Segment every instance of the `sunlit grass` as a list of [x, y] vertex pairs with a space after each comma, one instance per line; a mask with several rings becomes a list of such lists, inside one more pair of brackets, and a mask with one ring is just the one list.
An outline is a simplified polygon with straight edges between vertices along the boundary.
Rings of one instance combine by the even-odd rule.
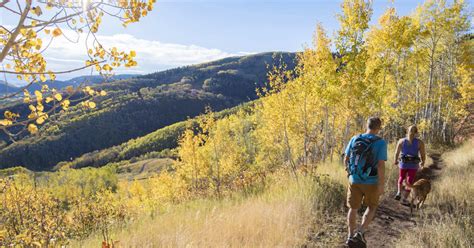
[[[116, 229], [113, 236], [124, 247], [297, 247], [312, 241], [311, 245], [334, 246], [341, 242], [341, 225], [345, 225], [344, 219], [345, 211], [344, 207], [347, 181], [347, 175], [341, 160], [318, 164], [315, 177], [301, 176], [296, 180], [289, 174], [276, 174], [269, 179], [267, 189], [262, 192], [251, 195], [237, 194], [232, 197], [220, 200], [214, 199], [201, 199], [177, 205], [170, 205], [168, 209], [156, 215], [152, 218], [148, 215], [139, 216], [124, 228]], [[444, 190], [439, 190], [437, 185], [430, 196], [440, 195], [438, 203], [432, 197], [427, 203], [429, 208], [436, 206], [436, 213], [441, 211], [439, 206], [450, 197], [445, 194], [457, 192], [444, 189], [444, 185], [461, 180], [455, 176], [467, 177], [458, 170], [466, 169], [471, 158], [467, 156], [469, 148], [464, 146], [458, 151], [446, 154], [443, 158], [448, 162], [443, 177], [435, 183]], [[451, 220], [437, 218], [438, 223], [425, 221], [422, 228], [418, 228], [412, 233], [404, 234], [402, 244], [418, 244], [411, 239], [420, 240], [431, 232], [437, 232], [444, 228], [449, 228], [452, 237], [465, 237], [465, 231], [469, 224], [464, 217]], [[389, 145], [389, 159], [386, 165], [386, 192], [384, 197], [390, 197], [396, 187], [396, 181], [398, 177], [398, 167], [393, 164], [393, 146]], [[101, 241], [100, 236], [94, 236], [84, 241], [73, 243], [73, 247], [96, 247]], [[470, 190], [466, 189], [459, 189], [459, 198], [453, 202], [460, 202]], [[310, 235], [317, 235], [326, 232], [321, 239], [308, 241]], [[458, 153], [465, 155], [462, 159]], [[432, 164], [431, 159], [426, 165]], [[432, 241], [437, 244], [442, 241]], [[455, 188], [462, 188], [456, 184]]]
[[472, 247], [472, 240], [474, 240], [474, 228], [473, 224], [474, 208], [474, 183], [472, 180], [474, 173], [474, 139], [471, 139], [462, 146], [452, 151], [445, 153], [443, 157], [445, 164], [440, 177], [433, 182], [433, 189], [431, 193], [428, 197], [426, 209], [421, 215], [420, 225], [413, 230], [407, 230], [403, 233], [401, 242], [398, 243], [398, 247]]
[[[319, 178], [299, 175], [297, 181], [288, 174], [276, 174], [269, 181], [269, 188], [262, 193], [249, 196], [239, 195], [222, 200], [204, 199], [173, 206], [167, 211], [152, 218], [148, 216], [141, 216], [125, 228], [116, 230], [114, 234], [114, 240], [119, 240], [121, 245], [127, 247], [272, 247], [295, 247], [304, 243], [310, 229], [315, 230], [322, 230], [326, 228], [323, 224], [324, 213], [341, 210], [343, 206], [345, 193], [343, 168], [334, 163], [323, 164], [331, 169], [326, 170], [331, 176]], [[90, 247], [97, 246], [101, 241], [100, 235], [80, 242], [74, 243], [74, 247]]]
[[[219, 200], [201, 200], [175, 206], [164, 214], [158, 215], [154, 219], [144, 216], [126, 228], [115, 232], [115, 240], [120, 240], [121, 244], [127, 247], [214, 247], [292, 247], [303, 242], [312, 218], [312, 189], [307, 185], [311, 183], [308, 179], [301, 178], [298, 182], [289, 178], [286, 183], [273, 186], [262, 195], [254, 196], [245, 199], [240, 197], [218, 201]], [[101, 241], [100, 237], [94, 237], [83, 242], [74, 244], [74, 246], [90, 247], [97, 246]]]

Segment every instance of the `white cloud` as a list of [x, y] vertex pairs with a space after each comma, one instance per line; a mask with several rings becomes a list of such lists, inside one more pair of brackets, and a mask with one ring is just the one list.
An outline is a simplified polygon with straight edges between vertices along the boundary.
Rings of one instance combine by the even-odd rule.
[[[139, 65], [129, 68], [121, 67], [113, 70], [115, 74], [143, 74], [155, 72], [180, 66], [196, 64], [207, 62], [231, 56], [239, 56], [253, 54], [248, 52], [229, 53], [218, 49], [210, 48], [194, 45], [189, 45], [170, 43], [166, 43], [155, 40], [149, 40], [137, 38], [129, 34], [117, 34], [113, 35], [96, 35], [99, 42], [106, 48], [117, 47], [118, 50], [127, 52], [131, 50], [135, 50], [137, 54], [136, 59]], [[43, 33], [40, 33], [43, 39], [43, 47], [48, 46], [45, 51], [44, 56], [48, 64], [46, 69], [56, 71], [61, 71], [68, 70], [84, 66], [87, 59], [86, 34], [79, 35], [70, 30], [63, 30], [64, 35], [51, 40], [51, 36], [47, 36]], [[82, 75], [95, 74], [94, 70], [89, 68], [71, 73], [57, 75], [58, 79], [63, 80]], [[26, 82], [19, 82], [15, 76], [7, 75], [8, 81], [15, 85], [22, 85]]]
[[[140, 74], [149, 73], [185, 65], [197, 64], [232, 56], [247, 54], [248, 53], [230, 53], [217, 49], [203, 47], [195, 45], [188, 45], [169, 43], [165, 43], [154, 40], [139, 39], [129, 34], [117, 34], [109, 36], [98, 35], [97, 38], [105, 48], [117, 47], [118, 50], [123, 51], [135, 50], [137, 54], [138, 67], [126, 68], [122, 67], [116, 70], [115, 73], [136, 73]], [[68, 38], [62, 37], [54, 39], [44, 55], [48, 62], [48, 67], [57, 70], [66, 70], [83, 66], [86, 59], [87, 50], [85, 42], [85, 36], [75, 37], [75, 33], [65, 31]], [[60, 76], [57, 78], [67, 78], [90, 73], [90, 70], [85, 70], [65, 76]]]

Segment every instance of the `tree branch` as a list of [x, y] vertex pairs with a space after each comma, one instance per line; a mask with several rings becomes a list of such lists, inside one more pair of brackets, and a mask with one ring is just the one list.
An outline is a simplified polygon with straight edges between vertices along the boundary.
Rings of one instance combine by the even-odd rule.
[[26, 5], [23, 12], [22, 11], [21, 16], [18, 24], [17, 27], [10, 37], [7, 43], [0, 54], [0, 62], [3, 62], [4, 59], [10, 50], [20, 32], [20, 31], [23, 26], [25, 20], [30, 10], [31, 4], [31, 0], [27, 0], [26, 3]]
[[0, 9], [2, 7], [10, 1], [11, 0], [2, 0], [4, 1], [0, 2]]

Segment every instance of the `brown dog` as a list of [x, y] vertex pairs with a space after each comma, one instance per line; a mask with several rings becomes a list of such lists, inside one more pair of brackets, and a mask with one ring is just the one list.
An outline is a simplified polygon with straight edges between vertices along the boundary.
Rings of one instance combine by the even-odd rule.
[[412, 190], [411, 195], [410, 212], [413, 213], [413, 208], [415, 199], [417, 200], [416, 209], [420, 209], [421, 206], [423, 206], [427, 196], [431, 189], [431, 184], [430, 180], [426, 179], [421, 179], [417, 181], [412, 185], [407, 184], [406, 186]]

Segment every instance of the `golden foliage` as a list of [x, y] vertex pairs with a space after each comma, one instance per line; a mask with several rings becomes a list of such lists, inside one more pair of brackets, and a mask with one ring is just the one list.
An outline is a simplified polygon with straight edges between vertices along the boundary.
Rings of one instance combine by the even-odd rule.
[[[0, 125], [8, 136], [13, 138], [17, 136], [10, 132], [11, 128], [18, 126], [24, 126], [31, 134], [38, 131], [34, 123], [41, 125], [48, 119], [48, 115], [57, 108], [68, 110], [70, 103], [69, 99], [74, 94], [81, 91], [80, 87], [76, 90], [67, 89], [67, 95], [61, 95], [54, 89], [49, 89], [45, 83], [48, 79], [54, 81], [57, 74], [68, 73], [89, 67], [93, 68], [102, 75], [108, 75], [116, 68], [120, 66], [131, 67], [137, 65], [135, 51], [119, 51], [116, 47], [108, 48], [103, 47], [93, 34], [97, 32], [102, 24], [102, 20], [105, 15], [118, 19], [125, 26], [131, 23], [137, 22], [144, 16], [153, 9], [154, 0], [133, 0], [107, 1], [107, 3], [100, 1], [31, 1], [21, 1], [16, 4], [7, 0], [1, 8], [9, 8], [18, 19], [17, 27], [0, 27], [0, 43], [2, 47], [0, 54], [0, 60], [7, 69], [0, 72], [13, 75], [29, 84], [23, 91], [23, 102], [35, 107], [28, 116], [28, 118], [18, 119], [21, 117], [0, 120]], [[42, 40], [51, 38], [58, 39], [65, 37], [70, 37], [74, 32], [78, 37], [83, 33], [88, 33], [84, 46], [90, 47], [87, 52], [88, 58], [85, 62], [85, 66], [64, 71], [59, 71], [54, 68], [49, 68], [44, 53], [50, 47]], [[32, 95], [28, 88], [33, 84], [41, 84], [43, 88]], [[105, 95], [105, 91], [92, 92], [88, 89], [87, 95], [92, 97]], [[95, 108], [96, 104], [90, 101], [82, 106], [88, 108]], [[2, 98], [14, 98], [18, 93], [13, 93]], [[43, 16], [54, 17], [42, 19]]]

